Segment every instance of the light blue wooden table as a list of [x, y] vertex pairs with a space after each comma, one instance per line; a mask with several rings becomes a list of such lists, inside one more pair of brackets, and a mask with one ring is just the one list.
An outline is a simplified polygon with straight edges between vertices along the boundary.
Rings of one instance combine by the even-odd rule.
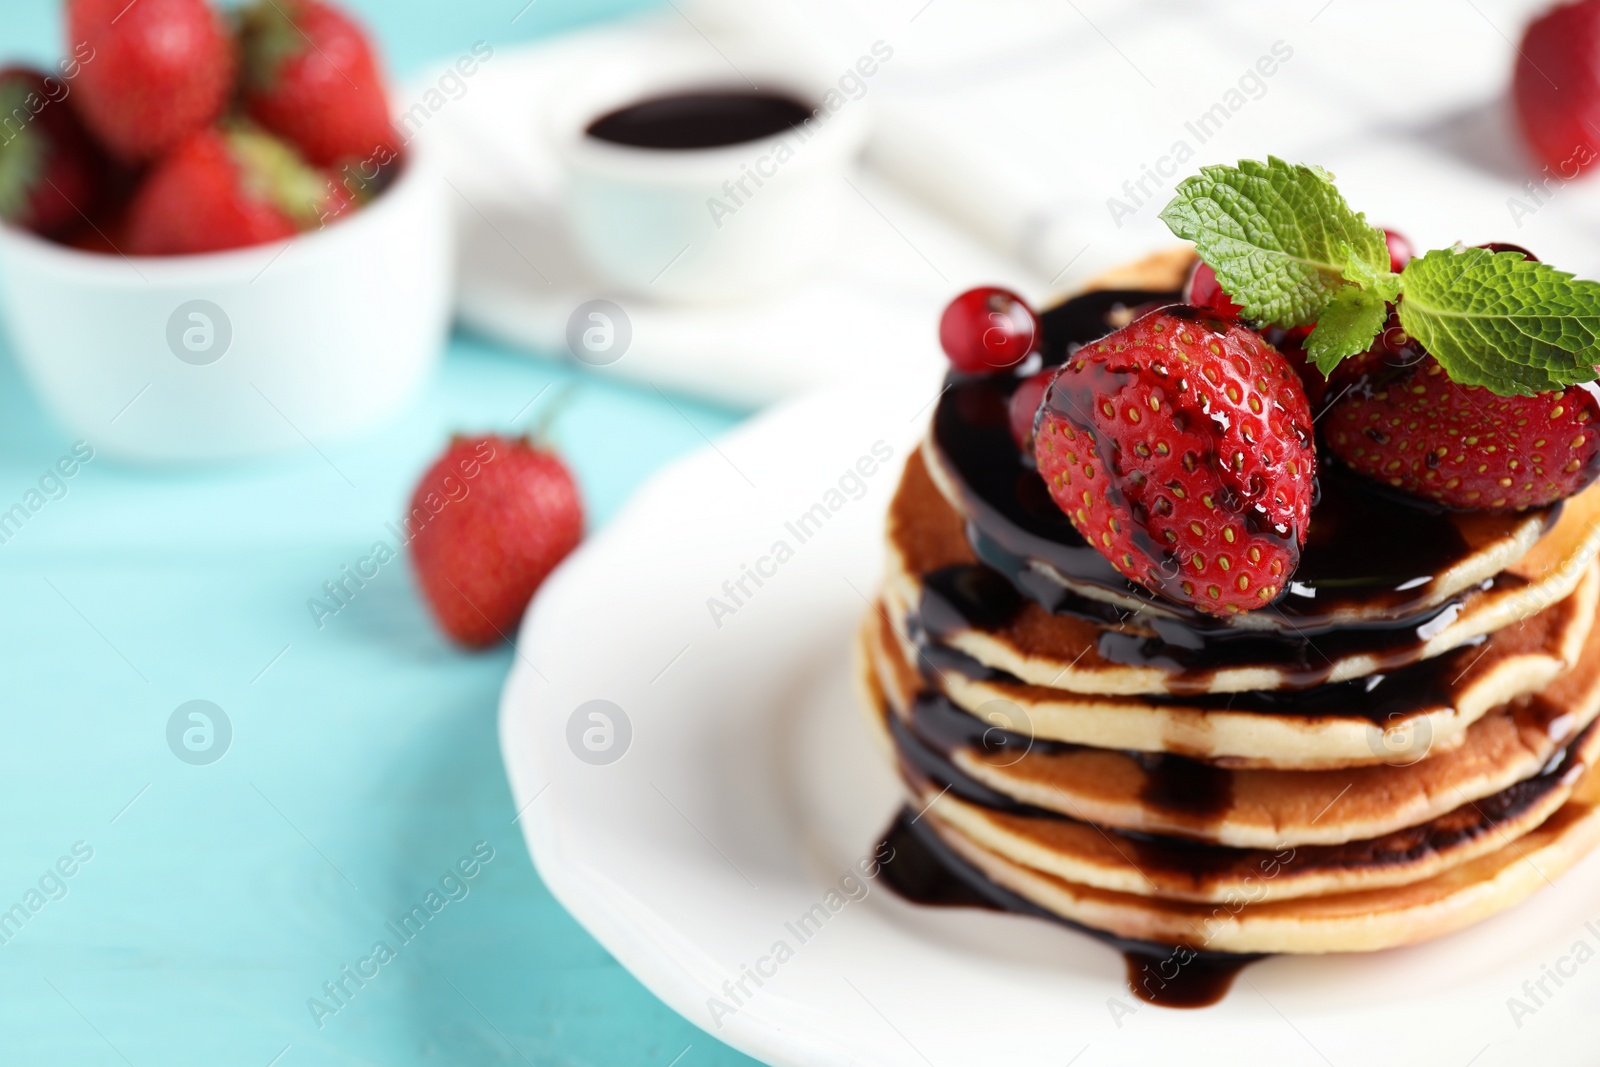
[[[453, 430], [507, 430], [520, 409], [552, 380], [577, 386], [552, 433], [578, 473], [595, 528], [655, 469], [734, 423], [740, 414], [606, 383], [459, 336], [425, 398], [396, 422], [364, 440], [326, 450], [354, 488], [312, 451], [273, 463], [199, 473], [151, 473], [95, 458], [0, 551], [0, 909], [37, 904], [19, 930], [0, 919], [0, 1063], [118, 1067], [497, 1064], [699, 1067], [751, 1063], [679, 1019], [630, 977], [555, 903], [534, 873], [513, 817], [493, 730], [497, 697], [512, 654], [460, 655], [435, 635], [406, 566], [390, 565], [319, 632], [305, 602], [402, 515], [411, 483]], [[400, 76], [480, 40], [507, 45], [640, 6], [630, 0], [537, 0], [513, 23], [524, 0], [359, 0]], [[73, 443], [40, 409], [0, 347], [0, 508], [19, 500]], [[408, 912], [474, 847], [493, 854], [424, 928], [360, 988], [343, 976]], [[199, 698], [223, 707], [235, 732], [224, 759], [204, 767], [180, 762], [166, 744], [167, 720], [180, 704]], [[57, 47], [56, 3], [10, 0], [0, 6], [0, 49], [47, 60]], [[342, 979], [342, 1006], [317, 1020], [307, 1001]], [[552, 388], [517, 425], [536, 423]]]

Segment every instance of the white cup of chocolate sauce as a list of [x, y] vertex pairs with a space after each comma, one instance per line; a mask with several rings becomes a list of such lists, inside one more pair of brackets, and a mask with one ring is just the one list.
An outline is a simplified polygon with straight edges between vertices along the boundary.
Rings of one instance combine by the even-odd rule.
[[596, 277], [625, 294], [666, 301], [713, 302], [748, 298], [822, 268], [837, 248], [843, 197], [849, 195], [848, 168], [866, 138], [866, 104], [805, 73], [743, 63], [738, 68], [672, 61], [652, 68], [597, 70], [555, 110], [553, 135], [565, 167], [565, 208], [572, 241]]

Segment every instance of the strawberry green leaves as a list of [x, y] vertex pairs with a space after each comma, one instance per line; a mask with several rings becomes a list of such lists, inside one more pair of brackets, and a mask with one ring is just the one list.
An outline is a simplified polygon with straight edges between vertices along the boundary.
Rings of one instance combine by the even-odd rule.
[[1248, 320], [1287, 328], [1317, 323], [1306, 342], [1306, 354], [1326, 376], [1343, 359], [1366, 350], [1384, 327], [1390, 303], [1397, 303], [1401, 325], [1461, 384], [1484, 386], [1502, 395], [1524, 395], [1595, 379], [1600, 355], [1600, 283], [1583, 281], [1516, 253], [1473, 249], [1431, 252], [1393, 274], [1383, 233], [1347, 205], [1327, 171], [1270, 157], [1266, 163], [1246, 160], [1235, 166], [1210, 166], [1183, 182], [1160, 216], [1175, 234], [1190, 241]]
[[[18, 221], [27, 209], [32, 190], [44, 170], [43, 147], [36, 133], [24, 126], [19, 132], [0, 129], [7, 137], [0, 141], [0, 219]], [[28, 89], [23, 83], [0, 84], [0, 116], [31, 115], [27, 103]]]
[[1468, 248], [1432, 251], [1408, 264], [1403, 274], [1404, 294], [1398, 308], [1402, 328], [1436, 358], [1453, 381], [1463, 385], [1481, 385], [1501, 395], [1529, 395], [1594, 380], [1600, 355], [1600, 283], [1578, 279], [1547, 264], [1527, 259], [1519, 253]]

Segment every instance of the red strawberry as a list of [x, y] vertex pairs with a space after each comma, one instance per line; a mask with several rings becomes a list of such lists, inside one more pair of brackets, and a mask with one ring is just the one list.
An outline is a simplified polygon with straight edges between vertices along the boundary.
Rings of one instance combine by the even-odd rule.
[[1207, 308], [1224, 317], [1239, 318], [1243, 311], [1222, 288], [1212, 267], [1197, 259], [1188, 276], [1183, 289], [1185, 303], [1194, 306]]
[[[1300, 379], [1309, 404], [1314, 411], [1320, 409], [1325, 397], [1337, 393], [1337, 388], [1331, 386], [1328, 380], [1304, 352], [1304, 344], [1311, 330], [1304, 327], [1288, 329], [1277, 327], [1265, 327], [1260, 331], [1263, 337], [1288, 363]], [[1367, 353], [1345, 359], [1342, 365], [1365, 361]]]
[[1036, 416], [1045, 392], [1056, 371], [1053, 367], [1036, 373], [1023, 380], [1016, 388], [1008, 403], [1008, 421], [1013, 439], [1025, 454], [1031, 454], [1033, 450], [1034, 427]]
[[1408, 337], [1399, 323], [1398, 315], [1391, 309], [1382, 331], [1366, 350], [1341, 360], [1326, 378], [1304, 353], [1305, 330], [1284, 331], [1269, 329], [1263, 333], [1296, 370], [1299, 375], [1314, 413], [1319, 417], [1324, 408], [1356, 389], [1376, 387], [1403, 373], [1427, 356], [1420, 346]]
[[1210, 614], [1224, 615], [1269, 605], [1281, 594], [1298, 563], [1308, 525], [1316, 466], [1310, 410], [1295, 371], [1257, 332], [1198, 308], [1172, 307], [1150, 313], [1078, 352], [1062, 367], [1045, 396], [1034, 449], [1039, 469], [1053, 498], [1080, 533], [1129, 579]]
[[456, 438], [422, 478], [414, 493], [410, 520], [412, 554], [421, 589], [440, 626], [455, 640], [470, 647], [486, 647], [512, 634], [539, 585], [581, 540], [584, 520], [581, 499], [571, 474], [556, 453], [535, 447], [529, 440], [492, 436], [475, 439]]
[[1537, 157], [1562, 178], [1571, 178], [1596, 161], [1600, 135], [1594, 128], [1600, 125], [1600, 0], [1583, 0], [1554, 7], [1529, 25], [1521, 43], [1513, 77], [1512, 94], [1523, 135]]
[[268, 135], [245, 128], [209, 130], [194, 135], [152, 170], [130, 205], [127, 223], [128, 250], [134, 255], [177, 255], [226, 250], [289, 238], [347, 209], [347, 200], [326, 176], [307, 166], [287, 145]]
[[1502, 397], [1480, 387], [1464, 387], [1450, 380], [1436, 361], [1429, 356], [1403, 377], [1370, 391], [1355, 392], [1334, 405], [1325, 422], [1324, 437], [1330, 451], [1357, 471], [1407, 493], [1455, 508], [1512, 511], [1549, 504], [1578, 492], [1600, 476], [1600, 389], [1581, 385], [1528, 397]]
[[77, 79], [78, 104], [87, 126], [112, 153], [127, 162], [146, 161], [164, 153], [220, 117], [232, 89], [236, 64], [233, 40], [221, 16], [204, 0], [67, 0], [67, 25], [70, 43], [93, 48]]
[[397, 153], [384, 81], [371, 44], [360, 26], [338, 8], [320, 0], [260, 0], [242, 12], [242, 44], [245, 62], [245, 108], [258, 123], [291, 141], [314, 165], [327, 166], [350, 160], [386, 162]]
[[98, 207], [105, 165], [65, 101], [68, 88], [59, 79], [16, 66], [0, 70], [0, 196], [0, 219], [48, 236], [78, 225]]

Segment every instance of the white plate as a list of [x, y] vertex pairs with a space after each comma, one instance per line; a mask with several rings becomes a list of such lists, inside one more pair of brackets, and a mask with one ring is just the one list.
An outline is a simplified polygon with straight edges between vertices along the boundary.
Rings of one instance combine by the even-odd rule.
[[[820, 394], [773, 411], [663, 473], [550, 580], [531, 609], [501, 707], [502, 748], [531, 855], [549, 888], [604, 946], [670, 1006], [725, 1042], [776, 1065], [1025, 1066], [1167, 1062], [1322, 1064], [1594, 1064], [1591, 1009], [1600, 980], [1600, 864], [1592, 859], [1526, 904], [1464, 933], [1424, 946], [1366, 956], [1271, 959], [1250, 967], [1220, 1006], [1177, 1012], [1144, 1005], [1125, 992], [1121, 958], [1094, 940], [1040, 921], [979, 911], [917, 908], [870, 881], [803, 942], [791, 927], [870, 852], [897, 808], [897, 792], [848, 690], [848, 642], [878, 573], [883, 507], [937, 385], [902, 382]], [[631, 743], [614, 733], [614, 763], [590, 765], [568, 744], [568, 720], [589, 700], [614, 701], [631, 724]], [[707, 601], [784, 540], [794, 551], [731, 613], [714, 622]], [[878, 441], [895, 451], [856, 499], [826, 493]], [[782, 941], [793, 951], [748, 997], [726, 991]], [[787, 526], [816, 504], [841, 504], [803, 544]], [[1522, 986], [1545, 978], [1537, 1005]], [[1513, 1016], [1511, 997], [1533, 1010]], [[1545, 968], [1567, 971], [1558, 987]], [[716, 997], [735, 1010], [713, 1014]]]

